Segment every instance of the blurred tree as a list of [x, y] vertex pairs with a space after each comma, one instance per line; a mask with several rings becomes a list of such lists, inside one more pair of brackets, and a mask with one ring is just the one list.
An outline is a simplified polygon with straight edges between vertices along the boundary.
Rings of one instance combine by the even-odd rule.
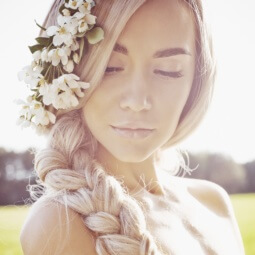
[[193, 178], [205, 179], [216, 183], [220, 185], [230, 193], [236, 193], [243, 192], [246, 187], [246, 174], [245, 170], [243, 166], [235, 162], [232, 158], [222, 154], [216, 154], [202, 153], [197, 155], [193, 154], [190, 154], [190, 167], [194, 168], [199, 164], [197, 170], [193, 171], [190, 177]]
[[32, 160], [33, 162], [33, 156], [31, 153], [30, 149], [22, 153], [17, 153], [0, 148], [0, 204], [4, 205], [13, 204], [24, 204], [24, 201], [28, 199], [29, 195], [28, 191], [26, 191], [26, 187], [29, 183], [33, 184], [34, 182], [33, 165]]
[[247, 183], [247, 188], [249, 191], [250, 192], [255, 192], [255, 160], [250, 162], [249, 162], [245, 164], [244, 165], [245, 171], [246, 169]]
[[[255, 192], [255, 160], [243, 165], [238, 164], [231, 158], [221, 154], [212, 154], [204, 152], [204, 153], [195, 154], [189, 153], [189, 167], [197, 169], [192, 172], [190, 176], [186, 175], [187, 177], [194, 178], [204, 179], [215, 182], [223, 187], [230, 193], [251, 192]], [[35, 174], [33, 170], [34, 150], [31, 148], [21, 153], [17, 153], [0, 148], [0, 204], [4, 205], [11, 204], [24, 204], [30, 197], [26, 186], [30, 184], [35, 184]]]

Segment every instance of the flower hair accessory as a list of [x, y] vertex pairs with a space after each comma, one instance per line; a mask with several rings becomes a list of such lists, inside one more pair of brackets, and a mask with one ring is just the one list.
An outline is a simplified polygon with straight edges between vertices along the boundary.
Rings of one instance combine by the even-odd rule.
[[73, 73], [75, 64], [79, 63], [86, 49], [86, 44], [96, 44], [104, 38], [104, 31], [99, 27], [95, 27], [97, 17], [91, 14], [91, 10], [95, 5], [94, 0], [65, 0], [59, 10], [59, 14], [57, 18], [57, 26], [51, 26], [46, 29], [36, 23], [42, 30], [46, 32], [47, 37], [36, 37], [37, 45], [28, 47], [33, 55], [33, 60], [31, 65], [24, 67], [22, 71], [18, 74], [19, 80], [24, 80], [31, 93], [27, 98], [26, 102], [22, 100], [16, 100], [16, 103], [22, 106], [19, 118], [17, 123], [24, 127], [33, 126], [39, 134], [43, 130], [49, 125], [55, 123], [56, 117], [54, 114], [55, 109], [67, 109], [77, 106], [79, 102], [78, 98], [84, 96], [83, 90], [89, 88], [89, 83], [81, 81], [79, 77]]

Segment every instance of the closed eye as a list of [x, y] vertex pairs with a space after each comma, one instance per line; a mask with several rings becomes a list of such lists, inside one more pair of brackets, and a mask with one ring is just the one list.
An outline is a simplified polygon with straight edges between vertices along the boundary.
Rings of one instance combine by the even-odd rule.
[[117, 72], [123, 70], [123, 68], [117, 67], [107, 67], [105, 71], [105, 73], [112, 73]]
[[[154, 72], [156, 74], [161, 74], [159, 75], [175, 78], [179, 78], [183, 76], [182, 72], [180, 71], [175, 72], [159, 70], [156, 69]], [[107, 67], [105, 71], [106, 74], [111, 74], [116, 72], [124, 70], [122, 69], [124, 68], [116, 67]]]
[[168, 71], [156, 70], [153, 72], [156, 74], [161, 74], [161, 75], [170, 77], [175, 78], [179, 78], [183, 76], [182, 72], [181, 71], [173, 72], [169, 71], [168, 73]]

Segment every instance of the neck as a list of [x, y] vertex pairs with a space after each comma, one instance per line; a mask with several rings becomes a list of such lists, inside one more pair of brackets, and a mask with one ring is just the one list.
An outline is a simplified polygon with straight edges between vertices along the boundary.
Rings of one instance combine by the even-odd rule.
[[157, 167], [157, 162], [156, 153], [142, 162], [127, 162], [121, 161], [117, 159], [110, 153], [106, 149], [99, 145], [97, 153], [96, 158], [104, 167], [108, 174], [112, 175], [122, 182], [124, 187], [127, 188], [128, 192], [132, 194], [144, 188], [150, 192], [156, 195], [164, 195], [164, 191], [159, 178], [159, 171]]

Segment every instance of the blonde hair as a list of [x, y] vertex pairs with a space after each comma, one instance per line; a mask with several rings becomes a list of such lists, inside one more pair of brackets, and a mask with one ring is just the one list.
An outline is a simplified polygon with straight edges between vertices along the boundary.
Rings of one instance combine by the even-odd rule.
[[[76, 108], [71, 111], [57, 111], [57, 120], [50, 130], [47, 148], [37, 152], [35, 156], [35, 169], [38, 175], [37, 185], [29, 185], [31, 197], [35, 200], [43, 193], [42, 199], [57, 201], [79, 213], [84, 220], [85, 226], [95, 234], [96, 242], [96, 250], [98, 254], [143, 254], [162, 254], [162, 252], [148, 231], [142, 206], [139, 202], [130, 196], [119, 180], [105, 172], [103, 167], [95, 158], [97, 147], [97, 142], [85, 123], [81, 108], [101, 80], [113, 48], [123, 28], [131, 16], [145, 1], [130, 0], [108, 1], [98, 0], [92, 14], [97, 15], [97, 24], [102, 27], [105, 32], [105, 39], [97, 45], [89, 46], [88, 52], [74, 71], [84, 80], [90, 82], [91, 88]], [[165, 145], [166, 148], [178, 143], [194, 130], [203, 117], [209, 105], [212, 93], [215, 69], [209, 35], [207, 32], [200, 0], [178, 0], [186, 3], [194, 15], [197, 30], [196, 47], [197, 51], [195, 76], [190, 95], [180, 117], [179, 123], [173, 136]], [[63, 1], [55, 0], [46, 18], [44, 27], [55, 24], [59, 8]]]

